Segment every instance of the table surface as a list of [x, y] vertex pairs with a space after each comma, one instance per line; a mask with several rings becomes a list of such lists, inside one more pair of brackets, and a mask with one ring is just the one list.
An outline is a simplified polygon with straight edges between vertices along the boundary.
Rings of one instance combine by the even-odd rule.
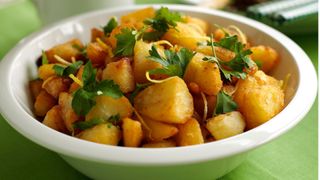
[[[262, 179], [269, 179], [308, 180], [317, 178], [318, 162], [317, 164], [318, 154], [318, 140], [317, 136], [318, 124], [318, 103], [316, 101], [307, 116], [295, 127], [287, 133], [279, 138], [249, 153], [247, 160], [234, 170], [220, 179], [233, 179], [237, 180], [242, 179], [251, 180]], [[78, 172], [61, 159], [57, 154], [38, 145], [25, 138], [8, 125], [1, 115], [0, 118], [0, 179], [87, 179], [85, 176]], [[18, 5], [0, 9], [0, 59], [21, 39], [32, 32], [40, 29], [40, 21], [32, 4], [28, 1], [23, 1]], [[318, 34], [310, 34], [291, 37], [297, 44], [301, 46], [310, 57], [316, 68], [318, 67]], [[152, 3], [159, 2], [173, 3], [179, 1], [171, 1], [157, 0]], [[139, 0], [138, 3], [144, 3], [149, 1], [143, 0]]]

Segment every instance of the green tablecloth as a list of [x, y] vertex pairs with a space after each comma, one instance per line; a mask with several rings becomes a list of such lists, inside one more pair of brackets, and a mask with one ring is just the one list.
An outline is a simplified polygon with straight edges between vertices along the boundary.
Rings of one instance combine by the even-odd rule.
[[[317, 162], [318, 156], [317, 152], [318, 142], [317, 134], [318, 124], [318, 107], [316, 101], [309, 113], [297, 126], [287, 133], [276, 140], [255, 150], [249, 154], [247, 160], [235, 170], [220, 179], [249, 180], [277, 179], [300, 180], [308, 180], [317, 178], [318, 163]], [[56, 154], [38, 145], [23, 137], [7, 124], [5, 120], [0, 115], [0, 179], [88, 179], [75, 170], [66, 163]], [[33, 6], [30, 2], [26, 1], [17, 6], [12, 6], [8, 8], [0, 8], [0, 60], [21, 38], [40, 28], [40, 22]], [[317, 68], [318, 53], [317, 34], [291, 37], [291, 38], [303, 48], [312, 60]], [[176, 1], [169, 1], [159, 0], [156, 2], [178, 2]], [[145, 0], [139, 0], [138, 3], [149, 2]]]

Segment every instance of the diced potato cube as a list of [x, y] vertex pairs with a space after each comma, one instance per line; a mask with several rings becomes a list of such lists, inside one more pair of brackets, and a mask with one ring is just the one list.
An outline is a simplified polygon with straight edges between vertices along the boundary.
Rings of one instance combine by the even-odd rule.
[[129, 118], [124, 118], [122, 121], [122, 126], [123, 138], [124, 146], [129, 147], [136, 147], [140, 146], [143, 137], [143, 133], [141, 123], [138, 121], [133, 120]]
[[143, 145], [142, 147], [147, 148], [165, 148], [172, 147], [176, 147], [176, 142], [172, 140], [162, 140], [164, 141], [154, 142], [150, 142]]
[[[227, 49], [220, 47], [216, 47], [215, 45], [214, 49], [216, 56], [221, 60], [227, 62], [231, 60], [235, 57], [235, 53]], [[204, 46], [200, 45], [202, 46], [198, 46], [195, 51], [196, 51], [203, 54], [210, 56], [214, 56], [214, 52], [213, 54], [211, 46]]]
[[33, 80], [29, 82], [29, 87], [32, 97], [33, 100], [35, 100], [35, 99], [40, 93], [42, 89], [42, 85], [43, 81], [39, 79], [35, 79], [37, 80]]
[[143, 129], [145, 133], [146, 137], [149, 141], [160, 141], [171, 137], [178, 133], [178, 128], [171, 124], [168, 124], [152, 120], [147, 118], [143, 118], [143, 119], [146, 124], [148, 128], [148, 129], [145, 128]]
[[133, 91], [135, 88], [135, 84], [132, 67], [131, 67], [129, 59], [125, 58], [122, 58], [121, 60], [107, 64], [106, 68], [103, 71], [102, 78], [103, 80], [107, 79], [112, 80], [117, 84], [119, 85], [121, 90], [123, 93], [127, 93]]
[[173, 44], [174, 45], [179, 45], [185, 47], [189, 49], [194, 50], [197, 48], [199, 42], [205, 42], [210, 39], [208, 38], [207, 38], [205, 33], [199, 27], [194, 25], [195, 24], [189, 24], [178, 22], [177, 21], [177, 25], [175, 28], [171, 28], [166, 32], [162, 38], [162, 39], [167, 40]]
[[61, 92], [59, 96], [59, 103], [61, 110], [61, 114], [64, 121], [65, 125], [70, 132], [72, 132], [74, 128], [73, 127], [73, 123], [79, 120], [79, 116], [75, 113], [72, 107], [72, 99], [73, 99], [72, 95], [65, 92]]
[[63, 92], [67, 92], [71, 83], [70, 79], [65, 78], [56, 76], [51, 76], [51, 77], [47, 79], [43, 82], [42, 87], [44, 89], [51, 95], [55, 98], [58, 98], [60, 93]]
[[242, 113], [245, 118], [247, 126], [250, 129], [260, 125], [269, 120], [277, 114], [283, 109], [284, 105], [284, 93], [281, 87], [281, 82], [272, 77], [267, 75], [262, 71], [257, 71], [254, 75], [250, 75], [244, 80], [239, 79], [237, 86], [237, 90], [234, 95], [234, 101], [238, 104], [240, 112]]
[[121, 17], [121, 24], [132, 24], [137, 29], [141, 29], [144, 25], [143, 21], [148, 18], [153, 18], [155, 15], [155, 11], [152, 7], [148, 7], [148, 8], [141, 9], [130, 13]]
[[224, 114], [221, 114], [215, 117], [208, 119], [208, 121], [206, 125], [206, 127], [210, 132], [213, 137], [217, 140], [223, 139], [226, 138], [240, 134], [244, 131], [246, 124], [244, 119], [242, 115], [238, 111], [235, 111]]
[[221, 79], [220, 72], [218, 67], [217, 64], [205, 61], [202, 60], [204, 56], [203, 54], [197, 53], [191, 60], [188, 65], [185, 72], [184, 77], [184, 81], [185, 79], [186, 83], [191, 83], [191, 82], [195, 83], [200, 87], [200, 91], [201, 91], [209, 95], [217, 95], [220, 90], [222, 87], [223, 83]]
[[72, 57], [74, 57], [76, 59], [81, 59], [82, 57], [82, 55], [79, 48], [83, 48], [84, 47], [82, 43], [79, 39], [73, 39], [69, 41], [62, 44], [57, 45], [50, 49], [46, 51], [46, 55], [50, 63], [56, 63], [57, 61], [54, 55], [58, 55], [59, 56], [65, 60], [71, 62]]
[[56, 75], [55, 70], [53, 68], [55, 64], [43, 64], [45, 65], [41, 65], [38, 70], [38, 75], [40, 79], [45, 80], [52, 76]]
[[119, 142], [121, 138], [121, 132], [119, 128], [110, 123], [103, 123], [105, 124], [100, 124], [93, 127], [89, 129], [87, 129], [81, 132], [78, 136], [79, 138], [93, 142], [100, 143], [100, 144], [117, 145]]
[[55, 105], [57, 106], [52, 107], [47, 113], [42, 123], [51, 128], [56, 130], [60, 132], [67, 133], [68, 131], [65, 125], [62, 117], [61, 114], [60, 106], [59, 105]]
[[100, 46], [100, 44], [96, 42], [93, 42], [88, 44], [86, 49], [88, 58], [89, 58], [93, 65], [94, 64], [100, 66], [105, 64], [105, 61], [108, 55], [108, 54], [107, 50]]
[[269, 72], [278, 62], [279, 61], [278, 54], [273, 48], [267, 46], [263, 46], [261, 45], [259, 46], [251, 47], [250, 49], [252, 52], [251, 56], [252, 60], [259, 64], [260, 62], [261, 64], [261, 70], [263, 70], [265, 72]]
[[109, 96], [105, 96], [101, 95], [96, 97], [96, 104], [89, 112], [85, 117], [86, 121], [96, 118], [107, 120], [112, 116], [114, 116], [118, 114], [120, 115], [120, 119], [122, 119], [126, 117], [131, 117], [133, 110], [133, 109], [129, 101], [126, 97], [122, 96], [123, 97], [115, 99]]
[[101, 38], [99, 39], [103, 40], [105, 39], [105, 35], [103, 31], [99, 29], [95, 28], [92, 28], [91, 31], [91, 42], [95, 42], [97, 38]]
[[[148, 56], [150, 56], [149, 51], [150, 49], [151, 51], [152, 43], [148, 43], [141, 41], [137, 41], [134, 48], [134, 52], [133, 71], [134, 77], [136, 82], [139, 83], [147, 83], [148, 81], [145, 76], [146, 72], [153, 69], [160, 68], [162, 67], [162, 65], [158, 63], [151, 60], [147, 59]], [[159, 47], [157, 47], [157, 49], [160, 55], [163, 51], [163, 48]]]
[[177, 140], [177, 144], [180, 146], [186, 146], [190, 145], [203, 144], [204, 142], [200, 126], [197, 120], [193, 118], [190, 118], [187, 122], [178, 126], [179, 132], [178, 132], [176, 140]]
[[45, 116], [48, 111], [56, 104], [56, 101], [54, 97], [53, 97], [44, 90], [41, 90], [41, 91], [38, 96], [37, 96], [34, 104], [35, 114], [38, 116]]
[[[69, 93], [73, 93], [74, 92], [81, 87], [80, 86], [78, 83], [74, 82], [71, 83], [73, 84], [71, 84], [69, 89]], [[78, 71], [76, 77], [81, 81], [83, 80], [82, 77], [83, 72], [84, 68], [84, 66], [81, 66]]]
[[152, 85], [148, 87], [142, 91], [135, 97], [134, 102], [134, 106], [141, 115], [157, 121], [160, 121], [170, 123], [184, 123], [192, 116], [194, 108], [193, 107], [193, 100], [191, 95], [185, 83], [180, 77], [174, 77], [161, 83]]

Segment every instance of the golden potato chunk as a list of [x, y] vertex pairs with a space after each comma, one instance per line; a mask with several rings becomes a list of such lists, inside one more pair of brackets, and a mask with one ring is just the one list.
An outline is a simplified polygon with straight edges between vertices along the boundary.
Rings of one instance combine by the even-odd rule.
[[112, 80], [117, 84], [119, 85], [121, 90], [123, 93], [127, 93], [133, 91], [135, 88], [135, 84], [132, 67], [131, 68], [130, 62], [128, 58], [122, 58], [121, 60], [114, 62], [109, 63], [103, 71], [102, 78], [103, 80], [107, 79]]
[[[69, 89], [69, 93], [73, 93], [74, 92], [81, 87], [80, 86], [78, 83], [74, 82], [71, 83], [73, 84], [71, 84]], [[82, 77], [83, 72], [84, 68], [84, 66], [81, 66], [78, 71], [76, 77], [81, 81], [83, 80]]]
[[56, 130], [60, 132], [67, 133], [68, 131], [65, 125], [62, 117], [61, 114], [60, 106], [58, 105], [57, 105], [53, 107], [47, 112], [45, 117], [42, 123], [51, 128]]
[[240, 134], [244, 131], [246, 124], [244, 119], [242, 115], [238, 111], [235, 111], [224, 114], [221, 114], [215, 117], [208, 119], [208, 121], [206, 125], [206, 127], [214, 138], [218, 140], [226, 138]]
[[154, 120], [159, 121], [170, 123], [184, 123], [192, 116], [193, 112], [193, 100], [191, 95], [185, 83], [180, 77], [174, 77], [162, 83], [152, 85], [148, 87], [142, 91], [135, 97], [134, 102], [134, 106], [141, 115]]
[[186, 146], [190, 145], [203, 144], [204, 142], [200, 126], [197, 120], [193, 118], [190, 118], [187, 122], [178, 126], [179, 132], [178, 132], [176, 140], [178, 145], [181, 146]]
[[[134, 52], [133, 71], [134, 77], [136, 82], [139, 83], [147, 83], [148, 81], [145, 76], [146, 72], [153, 69], [160, 68], [162, 67], [162, 65], [158, 63], [151, 60], [147, 59], [148, 56], [150, 56], [149, 51], [150, 49], [151, 51], [152, 43], [148, 43], [141, 41], [137, 41], [134, 48]], [[163, 48], [157, 48], [158, 52], [161, 54], [163, 50]]]
[[208, 95], [215, 95], [219, 92], [222, 87], [223, 83], [221, 79], [220, 72], [218, 67], [216, 63], [207, 62], [202, 60], [204, 56], [203, 54], [197, 53], [191, 60], [188, 65], [185, 72], [184, 77], [184, 81], [185, 79], [186, 83], [191, 83], [191, 82], [195, 83], [200, 87], [200, 91], [201, 91]]
[[145, 129], [143, 129], [146, 135], [146, 138], [150, 141], [160, 141], [171, 137], [178, 133], [178, 128], [171, 124], [168, 124], [152, 120], [147, 118], [143, 118], [144, 121], [149, 129], [143, 128]]
[[167, 40], [173, 44], [174, 45], [179, 45], [185, 47], [189, 49], [194, 50], [197, 48], [199, 42], [205, 42], [210, 39], [208, 37], [207, 39], [205, 32], [203, 32], [201, 28], [196, 25], [192, 24], [188, 24], [179, 22], [177, 22], [177, 26], [175, 28], [171, 28], [163, 35], [162, 39]]
[[268, 72], [279, 62], [278, 54], [273, 48], [266, 46], [259, 45], [261, 46], [259, 46], [251, 47], [250, 49], [252, 52], [251, 56], [252, 60], [259, 64], [260, 62], [261, 66], [261, 70], [267, 73]]
[[99, 29], [95, 28], [92, 28], [91, 31], [91, 42], [95, 42], [97, 38], [101, 38], [99, 39], [103, 40], [105, 39], [105, 35], [103, 31]]
[[45, 80], [52, 76], [56, 75], [55, 70], [53, 68], [55, 64], [43, 64], [45, 65], [41, 65], [38, 69], [38, 75], [40, 79]]
[[124, 146], [129, 147], [136, 147], [140, 146], [143, 137], [143, 133], [141, 123], [138, 121], [133, 120], [129, 118], [124, 118], [122, 121], [122, 126], [123, 138]]
[[56, 101], [54, 97], [53, 97], [44, 90], [41, 90], [41, 91], [38, 96], [37, 96], [34, 104], [35, 114], [38, 116], [45, 116], [48, 111], [56, 104]]
[[74, 57], [76, 59], [81, 59], [82, 57], [82, 55], [79, 48], [83, 48], [84, 47], [82, 43], [79, 39], [73, 39], [69, 41], [62, 44], [57, 45], [50, 49], [46, 51], [46, 55], [50, 63], [56, 63], [57, 61], [54, 55], [58, 55], [59, 56], [65, 60], [71, 62], [72, 57]]
[[244, 80], [239, 80], [237, 86], [237, 90], [234, 95], [234, 101], [238, 104], [240, 112], [242, 113], [245, 118], [247, 126], [250, 129], [260, 125], [269, 120], [277, 114], [283, 109], [284, 105], [284, 93], [281, 87], [281, 82], [272, 77], [267, 75], [262, 71], [257, 71], [254, 75], [250, 75]]
[[136, 29], [141, 29], [144, 25], [143, 21], [148, 18], [153, 18], [155, 15], [155, 11], [152, 7], [148, 7], [148, 8], [141, 9], [130, 13], [121, 17], [121, 23], [124, 24], [133, 24]]
[[[231, 60], [235, 57], [235, 53], [227, 49], [220, 47], [216, 47], [215, 45], [214, 50], [216, 55], [220, 60], [225, 61], [227, 62]], [[214, 56], [214, 52], [213, 54], [211, 46], [198, 46], [195, 51], [196, 51], [203, 54], [210, 56]]]
[[96, 118], [107, 120], [112, 116], [114, 116], [118, 114], [120, 115], [120, 119], [122, 119], [126, 117], [131, 117], [133, 110], [133, 109], [129, 101], [126, 97], [122, 96], [123, 97], [115, 99], [109, 96], [105, 96], [101, 95], [96, 97], [96, 104], [89, 112], [85, 117], [86, 121]]
[[92, 142], [101, 143], [99, 144], [117, 145], [119, 142], [121, 138], [121, 132], [119, 128], [110, 123], [104, 123], [95, 126], [89, 129], [87, 129], [81, 132], [78, 136], [81, 139], [87, 140]]
[[29, 82], [29, 89], [31, 93], [33, 101], [34, 99], [35, 101], [35, 99], [40, 93], [42, 89], [42, 85], [43, 81], [39, 79], [35, 79], [37, 80], [33, 80]]
[[172, 140], [161, 140], [163, 141], [155, 142], [150, 142], [143, 145], [142, 147], [147, 148], [165, 148], [172, 147], [176, 147], [176, 142]]
[[189, 16], [187, 16], [184, 18], [186, 23], [189, 24], [193, 24], [197, 26], [201, 29], [201, 31], [207, 34], [209, 29], [209, 26], [207, 22], [201, 19]]
[[42, 87], [44, 89], [51, 95], [55, 98], [58, 98], [60, 93], [68, 91], [69, 87], [71, 83], [70, 79], [65, 78], [56, 76], [51, 76], [51, 77], [47, 79], [43, 82]]
[[101, 46], [100, 44], [96, 42], [93, 42], [88, 44], [86, 49], [88, 58], [89, 58], [92, 63], [99, 66], [104, 65], [106, 59], [108, 55], [108, 53], [106, 49], [102, 47]]
[[64, 121], [65, 125], [70, 132], [72, 132], [74, 128], [73, 127], [73, 123], [79, 120], [79, 116], [75, 113], [72, 107], [72, 99], [73, 99], [72, 95], [65, 92], [61, 92], [59, 96], [59, 103], [61, 110], [61, 114]]

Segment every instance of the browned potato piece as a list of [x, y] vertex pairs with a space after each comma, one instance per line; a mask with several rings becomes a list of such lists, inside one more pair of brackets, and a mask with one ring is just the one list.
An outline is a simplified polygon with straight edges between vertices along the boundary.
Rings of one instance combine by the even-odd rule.
[[56, 63], [57, 61], [54, 56], [54, 55], [58, 55], [59, 56], [65, 60], [71, 62], [71, 58], [73, 57], [76, 59], [81, 59], [82, 57], [82, 55], [79, 49], [84, 47], [82, 43], [79, 39], [73, 39], [69, 41], [62, 44], [57, 45], [50, 49], [46, 51], [46, 54], [49, 62], [52, 63]]
[[201, 31], [203, 30], [197, 26], [193, 24], [189, 24], [178, 22], [176, 27], [175, 28], [171, 28], [166, 32], [162, 38], [162, 39], [167, 40], [173, 44], [174, 45], [179, 45], [185, 47], [189, 49], [194, 50], [197, 48], [199, 42], [205, 42], [209, 40], [206, 36], [205, 32]]
[[81, 132], [78, 136], [79, 138], [93, 142], [100, 143], [100, 144], [117, 145], [119, 142], [121, 138], [121, 132], [119, 128], [110, 123], [103, 123], [105, 124], [100, 124], [93, 127], [89, 129], [87, 129]]
[[214, 38], [216, 41], [220, 41], [221, 39], [225, 37], [225, 32], [220, 28], [219, 28], [215, 30], [214, 33]]
[[190, 118], [187, 122], [178, 126], [179, 132], [178, 132], [176, 140], [177, 140], [177, 144], [180, 146], [184, 146], [200, 144], [204, 143], [204, 141], [201, 130], [200, 126], [197, 120], [193, 118]]
[[201, 19], [189, 16], [187, 16], [184, 18], [187, 24], [193, 24], [199, 27], [202, 31], [203, 32], [207, 34], [209, 29], [209, 26], [207, 22]]
[[244, 80], [239, 80], [237, 86], [237, 90], [234, 95], [234, 101], [238, 104], [240, 112], [242, 113], [245, 118], [248, 130], [260, 125], [269, 120], [283, 109], [284, 105], [284, 93], [281, 87], [281, 82], [272, 77], [267, 75], [262, 71], [258, 71], [253, 75], [248, 77]]
[[[78, 83], [74, 82], [72, 82], [71, 86], [70, 84], [69, 92], [72, 93], [76, 91], [76, 90], [80, 88], [80, 85]], [[76, 76], [81, 82], [82, 80], [82, 76], [84, 68], [84, 66], [81, 66], [78, 71]]]
[[219, 92], [222, 87], [223, 83], [221, 79], [220, 72], [218, 67], [217, 64], [205, 61], [202, 60], [204, 56], [203, 54], [197, 53], [191, 60], [188, 65], [185, 72], [184, 76], [184, 80], [188, 83], [194, 82], [195, 83], [200, 87], [200, 90], [208, 95], [215, 95]]
[[105, 35], [103, 31], [99, 29], [95, 28], [92, 28], [91, 31], [91, 42], [95, 42], [97, 38], [100, 38], [101, 40], [105, 39]]
[[143, 129], [145, 133], [147, 139], [151, 141], [160, 141], [171, 137], [178, 133], [178, 129], [173, 125], [172, 124], [168, 124], [152, 120], [147, 118], [143, 118], [144, 122], [145, 122], [149, 129]]
[[100, 44], [96, 42], [92, 42], [94, 43], [89, 43], [87, 46], [87, 50], [86, 48], [88, 58], [89, 58], [92, 63], [99, 66], [104, 65], [106, 59], [108, 55], [108, 54], [107, 50], [100, 46]]
[[267, 46], [263, 46], [261, 45], [259, 46], [251, 47], [250, 49], [252, 52], [251, 56], [252, 60], [258, 63], [261, 63], [261, 70], [263, 70], [265, 72], [269, 72], [275, 65], [279, 61], [278, 57], [278, 53], [272, 48]]
[[[229, 61], [235, 57], [235, 53], [227, 49], [220, 47], [214, 47], [214, 52], [215, 50], [216, 55], [220, 60], [225, 61]], [[198, 46], [195, 51], [202, 53], [206, 55], [213, 56], [213, 54], [211, 46]]]
[[213, 137], [217, 140], [223, 139], [229, 137], [239, 134], [240, 134], [244, 131], [246, 124], [244, 119], [242, 115], [238, 111], [234, 111], [225, 114], [221, 114], [213, 118], [208, 119], [208, 121], [206, 125], [206, 127], [210, 132]]
[[32, 97], [33, 100], [35, 100], [35, 99], [40, 93], [42, 89], [42, 85], [43, 81], [39, 79], [35, 79], [37, 80], [33, 80], [29, 82], [29, 87]]
[[144, 116], [154, 120], [159, 121], [170, 123], [184, 123], [192, 116], [193, 112], [193, 100], [191, 95], [185, 83], [181, 78], [177, 77], [172, 77], [172, 78], [164, 82], [152, 85], [148, 87], [142, 91], [135, 97], [134, 102], [134, 106], [140, 114]]
[[40, 79], [45, 80], [54, 75], [56, 75], [56, 74], [53, 68], [55, 64], [43, 64], [45, 65], [41, 65], [38, 70], [38, 75]]
[[132, 67], [131, 68], [130, 61], [126, 58], [122, 58], [121, 60], [107, 64], [106, 68], [103, 71], [102, 78], [103, 80], [108, 79], [112, 80], [117, 84], [119, 85], [121, 90], [123, 93], [127, 93], [133, 91], [135, 88], [135, 84]]
[[124, 146], [129, 147], [136, 147], [140, 146], [143, 137], [143, 133], [141, 123], [138, 121], [133, 120], [129, 118], [124, 118], [122, 121], [122, 126], [123, 138]]
[[67, 92], [71, 83], [70, 79], [65, 78], [56, 76], [51, 76], [51, 77], [47, 79], [43, 82], [42, 87], [44, 89], [51, 95], [55, 98], [58, 98], [60, 93], [63, 92]]
[[163, 148], [172, 147], [176, 147], [176, 142], [172, 140], [161, 140], [163, 141], [155, 142], [150, 142], [143, 145], [142, 147], [147, 148]]
[[147, 18], [153, 18], [155, 15], [155, 11], [152, 7], [148, 7], [148, 8], [141, 9], [130, 13], [121, 17], [121, 24], [133, 24], [136, 29], [141, 29], [144, 25], [143, 21]]
[[61, 110], [61, 114], [64, 121], [65, 125], [70, 132], [74, 131], [73, 130], [73, 123], [79, 120], [79, 116], [75, 113], [72, 107], [72, 95], [65, 92], [61, 92], [59, 96], [59, 103]]
[[116, 99], [109, 96], [105, 96], [101, 95], [96, 97], [96, 104], [89, 112], [85, 117], [86, 121], [96, 118], [100, 118], [106, 120], [107, 120], [112, 116], [119, 114], [120, 115], [120, 119], [122, 119], [126, 117], [131, 117], [133, 110], [133, 109], [129, 101], [126, 97], [122, 96], [121, 98]]
[[[139, 83], [144, 83], [148, 82], [145, 75], [148, 70], [150, 70], [163, 67], [162, 66], [162, 65], [158, 63], [148, 59], [146, 57], [150, 56], [149, 51], [150, 49], [151, 51], [152, 43], [148, 43], [141, 41], [137, 41], [134, 48], [134, 52], [133, 71], [134, 77], [136, 82]], [[162, 48], [158, 47], [160, 48], [157, 48], [158, 51], [161, 55]]]
[[34, 104], [35, 114], [38, 116], [45, 116], [48, 111], [56, 104], [56, 101], [54, 97], [53, 97], [44, 90], [41, 90], [41, 91], [38, 96], [37, 96]]
[[45, 117], [42, 123], [51, 128], [56, 130], [60, 132], [67, 133], [68, 131], [66, 127], [62, 118], [61, 113], [60, 107], [61, 106], [57, 105], [53, 107], [47, 112]]

